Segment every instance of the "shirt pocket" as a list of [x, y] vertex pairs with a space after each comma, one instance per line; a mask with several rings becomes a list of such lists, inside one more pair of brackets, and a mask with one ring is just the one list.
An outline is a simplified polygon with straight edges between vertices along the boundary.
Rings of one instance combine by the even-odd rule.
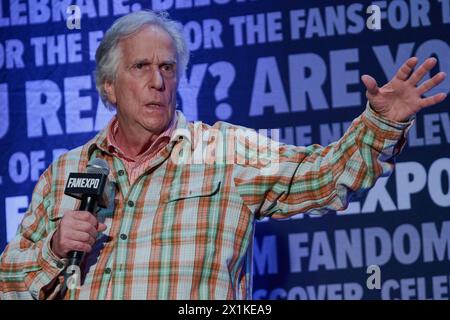
[[221, 182], [220, 181], [212, 183], [205, 186], [201, 185], [188, 186], [186, 187], [171, 188], [164, 202], [167, 203], [194, 198], [211, 197], [218, 193], [220, 189]]
[[167, 192], [162, 194], [163, 209], [157, 218], [154, 225], [152, 235], [152, 242], [156, 245], [182, 245], [194, 244], [199, 245], [206, 244], [212, 241], [211, 227], [215, 220], [210, 214], [210, 207], [218, 204], [215, 196], [220, 192], [221, 186], [220, 180], [206, 184], [192, 185], [179, 185], [171, 188]]

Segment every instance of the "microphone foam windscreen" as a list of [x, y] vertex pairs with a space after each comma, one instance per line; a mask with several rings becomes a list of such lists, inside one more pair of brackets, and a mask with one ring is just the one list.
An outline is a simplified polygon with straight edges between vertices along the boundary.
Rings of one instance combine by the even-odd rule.
[[90, 160], [87, 167], [87, 173], [101, 173], [107, 175], [109, 174], [109, 168], [108, 163], [104, 160], [99, 158], [95, 158], [91, 160]]

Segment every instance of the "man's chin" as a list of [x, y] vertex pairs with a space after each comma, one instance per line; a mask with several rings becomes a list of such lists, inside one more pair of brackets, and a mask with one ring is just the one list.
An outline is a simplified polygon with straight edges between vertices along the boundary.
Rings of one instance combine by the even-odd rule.
[[[163, 118], [159, 120], [161, 121], [154, 121], [148, 122], [145, 124], [145, 128], [149, 131], [156, 134], [160, 134], [161, 133], [167, 129], [170, 122], [171, 121], [168, 121], [166, 117]], [[153, 119], [151, 120], [155, 120], [157, 119]]]

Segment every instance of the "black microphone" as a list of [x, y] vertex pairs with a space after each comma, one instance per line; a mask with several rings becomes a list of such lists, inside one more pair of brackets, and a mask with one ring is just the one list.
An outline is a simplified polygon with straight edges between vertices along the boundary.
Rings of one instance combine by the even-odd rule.
[[[75, 198], [81, 200], [81, 202], [78, 211], [87, 211], [94, 215], [96, 214], [97, 206], [103, 207], [107, 207], [109, 201], [106, 194], [104, 194], [105, 185], [107, 185], [107, 179], [109, 172], [109, 168], [106, 160], [95, 158], [88, 162], [86, 173], [70, 173], [65, 187], [64, 194]], [[81, 251], [71, 251], [68, 255], [68, 267], [66, 270], [66, 275], [71, 275], [75, 270], [79, 270], [78, 266], [80, 265], [84, 257], [85, 253]]]

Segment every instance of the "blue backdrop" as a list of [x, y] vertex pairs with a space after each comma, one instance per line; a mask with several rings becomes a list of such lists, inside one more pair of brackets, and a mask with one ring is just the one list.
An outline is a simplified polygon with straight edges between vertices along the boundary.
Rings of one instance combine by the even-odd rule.
[[[17, 229], [39, 176], [56, 157], [67, 150], [83, 144], [104, 126], [111, 116], [98, 99], [93, 78], [95, 50], [105, 30], [121, 15], [143, 8], [168, 11], [173, 18], [182, 22], [192, 53], [187, 75], [180, 81], [179, 106], [190, 120], [201, 120], [210, 124], [222, 120], [254, 128], [280, 128], [282, 142], [304, 146], [313, 143], [327, 144], [339, 138], [351, 120], [363, 111], [366, 101], [360, 75], [368, 73], [384, 84], [407, 57], [415, 55], [421, 60], [434, 55], [439, 61], [431, 75], [443, 70], [450, 75], [450, 0], [337, 1], [161, 0], [68, 1], [18, 0], [1, 0], [0, 12], [0, 253]], [[254, 259], [254, 299], [449, 299], [450, 295], [450, 177], [450, 133], [449, 98], [444, 102], [419, 114], [409, 134], [409, 141], [391, 177], [380, 179], [369, 193], [353, 201], [345, 212], [331, 213], [322, 217], [297, 216], [285, 221], [263, 221], [257, 225]], [[450, 91], [450, 76], [431, 93]], [[82, 19], [77, 24], [75, 11], [65, 11], [70, 4], [78, 5]], [[380, 9], [381, 29], [377, 30], [377, 10], [368, 8], [371, 3]], [[375, 280], [372, 276], [380, 275], [380, 287]], [[367, 279], [378, 288], [367, 287]], [[380, 268], [370, 272], [370, 265]]]

